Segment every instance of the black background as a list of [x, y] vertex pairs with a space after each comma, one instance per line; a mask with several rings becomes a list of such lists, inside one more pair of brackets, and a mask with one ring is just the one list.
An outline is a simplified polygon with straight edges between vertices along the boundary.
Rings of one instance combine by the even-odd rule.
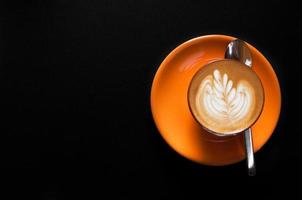
[[[269, 196], [284, 191], [286, 186], [292, 186], [292, 180], [296, 181], [300, 179], [302, 152], [300, 124], [301, 100], [297, 93], [301, 92], [302, 16], [300, 7], [287, 1], [258, 2], [254, 1], [154, 1], [72, 0], [47, 1], [1, 1], [0, 28], [0, 114], [1, 118], [0, 135], [1, 180], [6, 186], [2, 191], [9, 191], [12, 198], [17, 194], [34, 199], [84, 199], [99, 198], [109, 195], [106, 199], [116, 198], [129, 199], [133, 197], [158, 199], [178, 197], [185, 198], [196, 196], [201, 199], [206, 193], [215, 197], [219, 195], [241, 196], [237, 191], [247, 192], [248, 186], [258, 197], [262, 192]], [[271, 62], [278, 76], [282, 89], [282, 112], [278, 126], [269, 142], [256, 154], [257, 176], [252, 178], [246, 175], [245, 162], [225, 167], [207, 167], [189, 161], [175, 153], [161, 138], [154, 124], [150, 110], [150, 87], [157, 68], [168, 53], [181, 43], [189, 39], [205, 34], [224, 34], [236, 36], [249, 42], [259, 49]], [[293, 194], [296, 190], [292, 188], [287, 194]]]

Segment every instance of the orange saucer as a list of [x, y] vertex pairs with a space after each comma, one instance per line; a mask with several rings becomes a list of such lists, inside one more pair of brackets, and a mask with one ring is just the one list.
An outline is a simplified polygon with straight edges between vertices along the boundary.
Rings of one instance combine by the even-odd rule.
[[[183, 156], [191, 160], [202, 164], [211, 165], [226, 165], [238, 162], [245, 158], [244, 144], [242, 135], [230, 137], [222, 137], [214, 136], [203, 129], [194, 119], [189, 110], [187, 99], [187, 91], [191, 80], [196, 71], [205, 64], [211, 61], [224, 58], [224, 54], [228, 43], [235, 38], [229, 36], [219, 35], [209, 35], [196, 38], [188, 41], [182, 44], [172, 51], [165, 59], [160, 66], [153, 81], [151, 93], [151, 109], [155, 123], [160, 133], [166, 142], [177, 152]], [[253, 62], [253, 69], [257, 74], [261, 80], [264, 88], [265, 98], [264, 107], [261, 115], [252, 128], [253, 133], [254, 151], [258, 151], [268, 140], [272, 134], [278, 121], [281, 107], [281, 95], [279, 83], [275, 73], [272, 67], [265, 57], [253, 46], [249, 45], [252, 54]]]

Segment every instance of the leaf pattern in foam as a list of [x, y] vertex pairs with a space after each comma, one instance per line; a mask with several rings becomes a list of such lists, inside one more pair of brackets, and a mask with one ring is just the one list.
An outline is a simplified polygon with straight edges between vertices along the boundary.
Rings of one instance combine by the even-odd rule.
[[207, 113], [213, 118], [218, 121], [228, 121], [232, 122], [241, 120], [246, 117], [250, 110], [252, 98], [252, 94], [250, 90], [247, 85], [243, 82], [238, 81], [237, 88], [233, 87], [234, 85], [233, 81], [229, 79], [229, 77], [225, 72], [222, 76], [218, 69], [215, 69], [212, 75], [207, 76], [202, 82], [197, 95], [197, 107], [202, 106]]

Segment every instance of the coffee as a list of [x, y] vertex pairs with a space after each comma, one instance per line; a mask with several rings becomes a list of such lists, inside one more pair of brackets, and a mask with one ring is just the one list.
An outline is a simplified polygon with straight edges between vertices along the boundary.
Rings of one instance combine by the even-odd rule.
[[250, 127], [258, 118], [261, 113], [264, 101], [264, 94], [262, 85], [260, 80], [254, 71], [243, 64], [235, 60], [218, 60], [210, 63], [202, 67], [194, 76], [191, 82], [188, 92], [188, 99], [190, 110], [197, 121], [206, 129], [219, 135], [229, 135], [241, 132]]

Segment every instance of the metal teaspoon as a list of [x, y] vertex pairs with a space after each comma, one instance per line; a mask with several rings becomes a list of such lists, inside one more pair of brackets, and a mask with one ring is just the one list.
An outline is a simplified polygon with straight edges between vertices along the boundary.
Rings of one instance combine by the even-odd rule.
[[[252, 57], [249, 49], [246, 43], [243, 41], [239, 39], [235, 39], [228, 44], [225, 54], [225, 58], [237, 60], [243, 63], [248, 67], [252, 68]], [[248, 174], [250, 176], [255, 176], [256, 172], [255, 162], [254, 158], [253, 145], [252, 136], [252, 132], [251, 128], [248, 128], [248, 129], [244, 131], [244, 137], [246, 153], [247, 158]]]

